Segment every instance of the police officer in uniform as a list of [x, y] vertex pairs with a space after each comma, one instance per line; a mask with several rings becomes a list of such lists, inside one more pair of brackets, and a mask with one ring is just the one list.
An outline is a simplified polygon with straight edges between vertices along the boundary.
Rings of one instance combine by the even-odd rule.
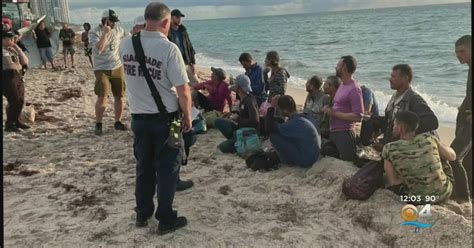
[[29, 62], [27, 57], [22, 50], [14, 41], [15, 34], [10, 31], [2, 31], [2, 86], [3, 96], [7, 97], [8, 104], [6, 108], [7, 118], [5, 125], [5, 131], [10, 132], [17, 132], [21, 129], [28, 129], [30, 127], [19, 121], [19, 119], [24, 103], [24, 84], [23, 79], [22, 66], [27, 66]]

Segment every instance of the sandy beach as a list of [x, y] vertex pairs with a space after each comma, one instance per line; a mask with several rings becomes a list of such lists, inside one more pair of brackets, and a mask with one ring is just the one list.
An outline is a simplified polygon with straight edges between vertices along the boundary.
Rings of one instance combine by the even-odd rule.
[[[194, 180], [195, 185], [192, 189], [176, 194], [174, 207], [189, 220], [188, 226], [176, 232], [163, 236], [156, 236], [157, 221], [153, 219], [147, 228], [135, 229], [134, 196], [135, 174], [135, 160], [133, 156], [133, 135], [131, 131], [122, 132], [113, 130], [113, 104], [109, 105], [104, 121], [104, 136], [94, 136], [94, 78], [92, 70], [81, 48], [77, 48], [77, 65], [75, 71], [28, 70], [26, 77], [26, 104], [34, 107], [36, 117], [32, 129], [19, 133], [4, 133], [3, 140], [4, 241], [5, 247], [409, 247], [472, 247], [472, 217], [470, 204], [460, 205], [452, 201], [433, 206], [431, 221], [435, 227], [417, 232], [401, 227], [400, 210], [404, 205], [396, 195], [384, 189], [378, 189], [371, 198], [365, 201], [346, 200], [341, 191], [342, 181], [356, 172], [357, 168], [350, 163], [326, 157], [307, 169], [284, 166], [278, 170], [269, 172], [254, 172], [246, 168], [244, 160], [237, 156], [222, 154], [215, 147], [225, 138], [213, 129], [198, 137], [196, 145], [192, 147], [188, 165], [182, 168], [181, 178]], [[288, 93], [294, 96], [299, 104], [303, 102], [305, 94], [302, 90], [289, 89]], [[454, 130], [443, 129], [442, 141], [449, 144]], [[130, 112], [126, 106], [123, 122], [130, 127]], [[202, 79], [209, 76], [209, 72], [203, 70], [198, 74]], [[62, 64], [62, 58], [57, 55], [57, 64]]]

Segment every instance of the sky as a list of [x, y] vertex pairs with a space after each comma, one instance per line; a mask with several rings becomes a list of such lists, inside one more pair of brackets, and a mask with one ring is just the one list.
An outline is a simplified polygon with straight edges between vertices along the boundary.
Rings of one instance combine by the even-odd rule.
[[[419, 5], [441, 4], [465, 2], [472, 2], [469, 0], [171, 0], [160, 1], [166, 4], [172, 9], [179, 8], [187, 20], [211, 19], [276, 15], [280, 15], [329, 11], [335, 11], [361, 9], [396, 7]], [[69, 0], [70, 15], [72, 23], [94, 22], [94, 20], [100, 21], [101, 12], [109, 8], [113, 9], [118, 14], [120, 21], [125, 22], [131, 21], [136, 17], [143, 14], [144, 8], [150, 0]]]

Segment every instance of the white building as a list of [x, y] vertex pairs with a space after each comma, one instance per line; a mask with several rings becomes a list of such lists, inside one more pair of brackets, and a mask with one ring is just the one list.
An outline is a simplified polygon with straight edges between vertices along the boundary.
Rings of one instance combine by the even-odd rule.
[[47, 15], [50, 21], [57, 22], [65, 22], [70, 23], [69, 7], [68, 0], [30, 0], [31, 7], [33, 14], [39, 17], [44, 16], [42, 15]]

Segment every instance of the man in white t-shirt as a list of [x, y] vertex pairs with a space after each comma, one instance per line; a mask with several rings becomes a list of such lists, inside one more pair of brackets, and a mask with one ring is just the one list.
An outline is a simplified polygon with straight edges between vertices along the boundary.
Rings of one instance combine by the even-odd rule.
[[144, 17], [146, 21], [145, 29], [139, 33], [145, 56], [146, 65], [154, 84], [158, 91], [168, 114], [160, 112], [152, 96], [145, 78], [139, 68], [139, 63], [136, 59], [131, 36], [124, 38], [120, 46], [120, 57], [123, 63], [125, 76], [127, 97], [132, 117], [131, 127], [134, 134], [134, 154], [137, 161], [136, 184], [135, 192], [137, 217], [136, 222], [137, 227], [147, 226], [147, 219], [153, 215], [154, 209], [153, 197], [157, 188], [158, 207], [154, 217], [159, 220], [158, 233], [162, 234], [170, 232], [185, 226], [187, 222], [185, 217], [178, 217], [172, 206], [180, 167], [179, 148], [169, 146], [167, 142], [169, 135], [169, 115], [175, 113], [181, 108], [183, 115], [183, 132], [191, 131], [191, 108], [192, 104], [188, 78], [184, 62], [178, 47], [166, 38], [170, 25], [170, 9], [165, 5], [158, 2], [152, 2], [146, 6]]
[[122, 65], [118, 51], [119, 47], [120, 41], [128, 33], [122, 28], [116, 24], [119, 20], [115, 12], [109, 9], [103, 12], [101, 22], [99, 26], [89, 31], [89, 42], [92, 49], [93, 68], [96, 79], [94, 91], [97, 96], [97, 100], [95, 105], [96, 119], [95, 135], [102, 135], [102, 121], [106, 106], [108, 94], [111, 88], [114, 98], [114, 102], [115, 122], [114, 126], [116, 130], [127, 130], [127, 128], [121, 121], [123, 109], [124, 108], [123, 97], [125, 93], [125, 85]]

